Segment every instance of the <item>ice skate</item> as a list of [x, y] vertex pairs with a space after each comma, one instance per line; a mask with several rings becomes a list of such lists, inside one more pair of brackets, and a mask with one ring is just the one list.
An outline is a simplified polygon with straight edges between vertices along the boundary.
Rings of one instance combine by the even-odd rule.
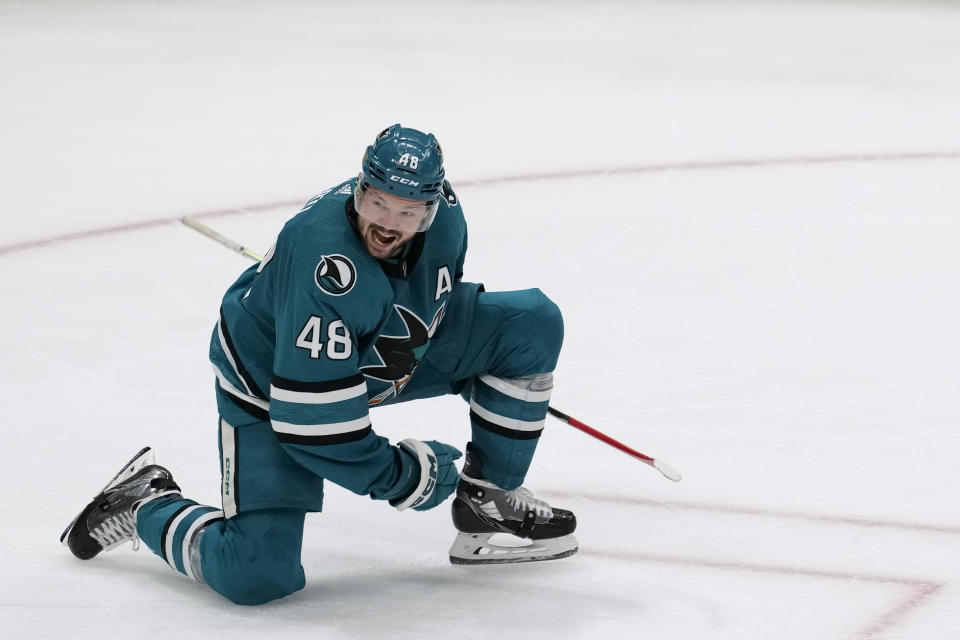
[[134, 456], [110, 481], [67, 527], [60, 539], [76, 557], [84, 560], [92, 558], [102, 551], [110, 550], [128, 540], [136, 541], [136, 522], [133, 509], [144, 499], [166, 493], [178, 493], [179, 489], [168, 470], [155, 464], [152, 450], [148, 446]]
[[[451, 562], [455, 564], [498, 564], [550, 560], [571, 556], [579, 549], [573, 533], [576, 527], [576, 516], [570, 511], [552, 508], [545, 502], [534, 497], [530, 491], [522, 487], [509, 492], [484, 479], [475, 457], [468, 444], [465, 463], [452, 508], [453, 522], [459, 532], [449, 552]], [[492, 540], [495, 535], [506, 539], [499, 542]]]

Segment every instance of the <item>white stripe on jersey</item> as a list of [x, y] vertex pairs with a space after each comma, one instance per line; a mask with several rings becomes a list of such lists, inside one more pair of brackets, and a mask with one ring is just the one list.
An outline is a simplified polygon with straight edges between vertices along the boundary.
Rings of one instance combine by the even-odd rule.
[[324, 404], [338, 402], [367, 394], [366, 382], [364, 381], [352, 387], [326, 392], [311, 392], [293, 391], [279, 388], [271, 384], [270, 391], [271, 399], [287, 402], [305, 404]]
[[471, 399], [470, 406], [473, 411], [481, 417], [490, 422], [509, 429], [520, 431], [535, 431], [543, 428], [545, 422], [545, 418], [538, 421], [524, 421], [496, 414], [480, 406], [475, 400]]
[[370, 420], [368, 414], [362, 417], [354, 420], [336, 423], [301, 425], [276, 421], [271, 421], [274, 431], [291, 435], [306, 436], [322, 436], [333, 435], [355, 431], [363, 429], [370, 425]]
[[276, 243], [274, 243], [262, 258], [256, 272], [258, 274], [262, 272], [263, 270], [272, 259], [273, 258], [276, 246]]
[[240, 399], [257, 406], [266, 411], [269, 411], [269, 402], [263, 400], [248, 394], [238, 389], [231, 383], [226, 378], [216, 365], [213, 365], [213, 369], [222, 389]]
[[482, 382], [499, 392], [510, 397], [523, 401], [530, 402], [541, 402], [550, 400], [552, 392], [552, 388], [541, 391], [533, 391], [515, 385], [509, 380], [484, 374], [479, 377]]
[[253, 394], [243, 377], [238, 370], [234, 356], [230, 349], [229, 349], [224, 335], [221, 318], [217, 324], [217, 329], [220, 345], [223, 352], [228, 360], [237, 379], [239, 379], [245, 388], [247, 394], [252, 396]]

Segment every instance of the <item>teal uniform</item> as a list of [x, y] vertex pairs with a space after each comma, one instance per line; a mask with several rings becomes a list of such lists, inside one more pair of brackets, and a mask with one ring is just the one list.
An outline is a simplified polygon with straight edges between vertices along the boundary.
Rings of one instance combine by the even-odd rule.
[[[352, 221], [355, 178], [333, 187], [310, 201], [285, 227], [260, 263], [247, 269], [226, 292], [209, 350], [216, 377], [222, 478], [222, 510], [178, 497], [151, 500], [137, 515], [139, 536], [174, 568], [187, 574], [185, 541], [192, 526], [210, 524], [201, 541], [204, 579], [216, 590], [236, 602], [256, 603], [283, 596], [304, 586], [299, 560], [304, 512], [321, 511], [324, 479], [360, 494], [392, 501], [399, 470], [398, 450], [375, 432], [369, 410], [382, 405], [448, 394], [460, 394], [470, 402], [471, 443], [490, 481], [510, 490], [522, 484], [544, 425], [550, 388], [526, 389], [510, 381], [554, 371], [564, 331], [559, 309], [537, 289], [490, 294], [480, 285], [462, 281], [468, 233], [459, 200], [446, 182], [433, 226], [415, 236], [396, 260], [379, 261], [369, 255]], [[261, 556], [264, 562], [251, 570], [250, 559]], [[243, 567], [232, 559], [246, 557]], [[437, 434], [446, 441], [453, 433]]]

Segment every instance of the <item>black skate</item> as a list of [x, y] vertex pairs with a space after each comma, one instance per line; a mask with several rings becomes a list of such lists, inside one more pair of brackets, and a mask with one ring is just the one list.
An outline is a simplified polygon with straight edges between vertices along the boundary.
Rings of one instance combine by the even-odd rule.
[[[453, 564], [482, 564], [513, 563], [557, 559], [573, 555], [579, 549], [573, 533], [576, 527], [576, 516], [570, 511], [552, 508], [545, 502], [535, 498], [529, 490], [523, 487], [508, 492], [482, 478], [477, 459], [468, 444], [465, 463], [452, 508], [453, 522], [459, 532], [449, 552]], [[509, 534], [508, 540], [514, 544], [498, 544], [490, 540], [496, 534]], [[520, 546], [521, 539], [526, 539], [527, 544]]]
[[68, 526], [61, 536], [60, 541], [67, 546], [76, 557], [84, 560], [92, 558], [102, 551], [110, 550], [128, 540], [136, 541], [136, 523], [133, 509], [143, 499], [165, 493], [179, 493], [179, 487], [175, 484], [169, 471], [162, 467], [154, 464], [154, 457], [150, 448], [146, 447], [134, 456]]

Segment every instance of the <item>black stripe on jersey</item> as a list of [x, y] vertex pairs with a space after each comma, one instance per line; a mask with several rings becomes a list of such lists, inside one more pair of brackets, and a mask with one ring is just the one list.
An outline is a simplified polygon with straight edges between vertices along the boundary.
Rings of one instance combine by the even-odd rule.
[[223, 311], [222, 306], [220, 309], [220, 325], [226, 345], [235, 364], [238, 373], [252, 393], [257, 397], [264, 400], [268, 398], [258, 386], [244, 365], [239, 357], [228, 330], [227, 323]]
[[159, 549], [160, 548], [165, 560], [170, 566], [175, 566], [175, 563], [171, 559], [166, 557], [166, 541], [167, 537], [170, 532], [169, 530], [172, 524], [183, 511], [194, 506], [195, 504], [187, 503], [175, 511], [167, 520], [162, 530]]
[[[270, 421], [269, 412], [254, 404], [246, 401], [228, 392], [225, 392], [219, 395], [230, 400], [237, 407], [249, 415], [262, 421]], [[217, 380], [217, 385], [222, 390]]]
[[534, 431], [529, 431], [510, 429], [484, 419], [475, 412], [471, 410], [469, 415], [472, 423], [496, 434], [509, 438], [519, 440], [530, 440], [539, 438], [543, 430], [542, 428]]
[[362, 439], [372, 432], [372, 425], [369, 425], [359, 430], [336, 434], [320, 436], [310, 436], [290, 434], [279, 432], [274, 432], [281, 443], [299, 445], [316, 446], [340, 444], [348, 443], [358, 441]]
[[272, 379], [272, 384], [276, 387], [288, 391], [315, 393], [324, 393], [354, 387], [365, 382], [365, 378], [360, 372], [349, 377], [333, 380], [318, 382], [305, 382], [285, 378], [275, 375]]

